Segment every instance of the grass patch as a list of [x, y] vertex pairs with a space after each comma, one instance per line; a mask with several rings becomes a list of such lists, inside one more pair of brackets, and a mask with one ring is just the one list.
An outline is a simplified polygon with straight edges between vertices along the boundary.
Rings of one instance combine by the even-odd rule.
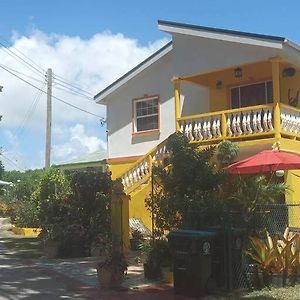
[[265, 289], [258, 291], [254, 291], [243, 296], [242, 295], [240, 299], [246, 299], [267, 300], [271, 299], [276, 300], [282, 300], [286, 299], [291, 300], [299, 300], [300, 298], [300, 286], [299, 284], [293, 287], [290, 286], [282, 288], [272, 288], [271, 290], [267, 289]]

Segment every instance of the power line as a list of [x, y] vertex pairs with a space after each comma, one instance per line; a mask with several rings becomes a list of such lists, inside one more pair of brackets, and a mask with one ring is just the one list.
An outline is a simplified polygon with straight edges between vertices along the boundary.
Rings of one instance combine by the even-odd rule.
[[64, 79], [64, 78], [56, 74], [54, 74], [54, 80], [55, 80], [59, 81], [76, 89], [92, 96], [94, 96], [94, 94], [81, 88], [79, 85], [72, 84]]
[[[24, 118], [20, 124], [20, 126], [15, 130], [14, 134], [19, 136], [19, 138], [21, 137], [24, 131], [25, 126], [28, 121], [29, 123], [29, 121], [32, 116], [43, 93], [41, 91], [37, 90], [37, 92], [35, 96], [33, 101], [29, 107], [26, 113]], [[44, 82], [43, 85], [41, 87], [42, 89], [45, 84]]]
[[35, 67], [33, 66], [25, 60], [19, 56], [17, 55], [12, 51], [0, 42], [0, 45], [3, 45], [4, 47], [5, 48], [1, 47], [0, 49], [7, 53], [9, 55], [16, 60], [22, 64], [26, 67], [30, 69], [31, 71], [40, 76], [43, 76], [43, 78], [45, 74]]
[[0, 66], [2, 66], [12, 71], [13, 72], [17, 73], [24, 76], [36, 81], [41, 83], [45, 83], [46, 81], [46, 77], [44, 81], [41, 80], [31, 76], [23, 73], [12, 68], [2, 64], [0, 64]]
[[0, 153], [0, 157], [1, 155], [10, 165], [18, 168], [19, 170], [24, 171], [25, 171], [25, 169], [21, 167], [12, 160], [4, 155], [3, 153]]
[[[0, 42], [0, 46], [1, 44], [5, 49], [7, 53], [15, 59], [20, 62], [24, 65], [25, 62], [26, 66], [26, 67], [30, 67], [32, 72], [32, 70], [37, 71], [39, 76], [40, 75], [45, 76], [46, 70], [42, 67], [39, 65], [29, 57], [15, 47], [10, 47]], [[90, 97], [93, 101], [93, 98], [94, 94], [73, 83], [71, 83], [61, 76], [55, 74], [53, 78], [57, 81], [64, 83], [64, 84], [73, 88], [72, 90], [76, 89], [77, 90], [82, 92], [84, 92], [79, 94], [87, 95], [82, 94], [86, 94], [92, 96]], [[10, 49], [12, 48], [23, 56], [24, 58], [23, 58], [15, 53], [15, 52]], [[9, 42], [2, 37], [0, 36], [4, 42], [5, 41], [9, 46]], [[30, 63], [24, 59], [25, 58], [30, 61], [32, 63]]]
[[[53, 98], [69, 106], [86, 113], [96, 117], [99, 118], [100, 118], [101, 121], [105, 121], [105, 118], [98, 115], [90, 112], [86, 110], [76, 106], [64, 100], [53, 95], [52, 96]], [[12, 75], [24, 82], [38, 90], [42, 91], [42, 92], [46, 94], [48, 93], [33, 84], [30, 82], [15, 74], [11, 71], [4, 67], [0, 65], [1, 68], [5, 70]]]
[[86, 95], [75, 91], [67, 87], [66, 88], [57, 86], [58, 85], [62, 86], [61, 85], [57, 83], [55, 83], [53, 84], [53, 88], [55, 88], [55, 89], [63, 91], [76, 96], [81, 97], [88, 100], [92, 101], [94, 99], [91, 97]]

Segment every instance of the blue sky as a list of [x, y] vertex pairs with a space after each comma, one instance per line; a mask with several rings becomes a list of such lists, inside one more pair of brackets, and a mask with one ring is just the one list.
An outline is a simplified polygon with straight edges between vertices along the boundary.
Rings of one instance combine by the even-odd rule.
[[[182, 1], [177, 0], [127, 1], [99, 1], [94, 0], [78, 1], [62, 0], [58, 1], [16, 0], [1, 0], [0, 43], [8, 41], [12, 51], [20, 51], [44, 69], [52, 67], [54, 72], [69, 82], [77, 84], [93, 94], [97, 93], [103, 88], [167, 42], [170, 37], [156, 28], [158, 19], [259, 33], [284, 36], [300, 44], [299, 18], [300, 4], [297, 0], [284, 1], [278, 0], [256, 1], [211, 0], [207, 1], [194, 0]], [[25, 169], [43, 166], [44, 138], [45, 132], [44, 125], [45, 97], [5, 71], [0, 69], [0, 85], [5, 86], [0, 96], [0, 114], [3, 114], [3, 120], [0, 124], [0, 144], [3, 148], [3, 161], [7, 169]], [[54, 103], [53, 156], [52, 162], [56, 163], [91, 152], [105, 145], [106, 138], [105, 127], [101, 127], [99, 119], [71, 109], [59, 103]], [[105, 116], [105, 109], [99, 105], [57, 89], [54, 94], [82, 108]], [[4, 48], [0, 46], [0, 63], [35, 79], [34, 83], [43, 86], [36, 80], [41, 78], [8, 55]]]

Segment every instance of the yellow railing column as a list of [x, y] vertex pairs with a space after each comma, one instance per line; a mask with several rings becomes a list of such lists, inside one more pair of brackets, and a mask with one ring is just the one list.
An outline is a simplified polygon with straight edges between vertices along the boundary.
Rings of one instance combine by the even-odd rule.
[[223, 140], [225, 140], [227, 135], [227, 123], [226, 114], [224, 113], [222, 113], [221, 120], [221, 132]]
[[181, 116], [181, 107], [180, 90], [180, 79], [178, 78], [174, 78], [173, 81], [174, 81], [175, 99], [175, 121], [176, 131], [177, 133], [180, 129], [180, 126], [178, 120]]
[[276, 58], [271, 60], [272, 68], [273, 91], [274, 112], [274, 123], [275, 137], [278, 141], [281, 137], [280, 118], [280, 105], [279, 107], [280, 99], [280, 71], [279, 66], [280, 58]]

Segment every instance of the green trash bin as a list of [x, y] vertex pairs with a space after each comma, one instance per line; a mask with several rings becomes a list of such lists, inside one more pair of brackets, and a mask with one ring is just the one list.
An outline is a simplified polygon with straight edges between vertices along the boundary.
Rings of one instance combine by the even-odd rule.
[[173, 253], [173, 266], [174, 290], [175, 294], [197, 297], [207, 293], [209, 287], [214, 285], [211, 281], [213, 280], [212, 275], [212, 254], [214, 241], [217, 234], [214, 232], [209, 231], [183, 230], [169, 232], [168, 240]]

